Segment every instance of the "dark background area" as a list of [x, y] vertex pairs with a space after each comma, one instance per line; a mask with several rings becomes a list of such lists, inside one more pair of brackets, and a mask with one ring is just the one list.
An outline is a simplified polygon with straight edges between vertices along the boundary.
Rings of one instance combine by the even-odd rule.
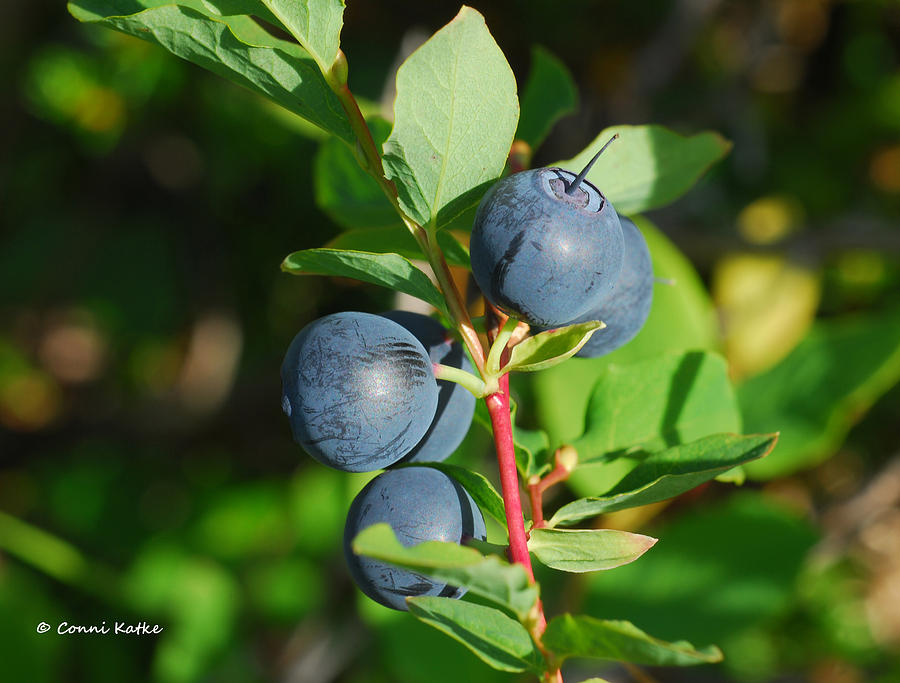
[[[74, 21], [61, 3], [6, 0], [0, 7], [0, 418], [0, 677], [10, 681], [394, 681], [519, 680], [490, 671], [461, 648], [403, 615], [387, 614], [359, 596], [345, 572], [340, 547], [345, 510], [366, 477], [325, 471], [294, 446], [280, 407], [279, 367], [285, 347], [305, 322], [337, 310], [379, 311], [393, 306], [389, 293], [347, 281], [289, 277], [278, 269], [286, 253], [323, 244], [339, 230], [315, 203], [313, 163], [320, 141], [315, 132], [252, 95], [146, 43]], [[814, 319], [839, 321], [856, 312], [895, 317], [900, 273], [900, 8], [894, 2], [656, 0], [586, 3], [497, 2], [476, 4], [523, 85], [535, 43], [547, 48], [570, 69], [579, 88], [580, 109], [560, 122], [534, 157], [535, 166], [576, 155], [608, 124], [660, 123], [684, 133], [715, 129], [735, 144], [733, 150], [688, 196], [650, 216], [694, 263], [720, 309], [724, 349], [739, 379], [764, 371], [802, 340]], [[676, 577], [690, 582], [692, 553], [705, 553], [709, 599], [741, 604], [728, 621], [702, 623], [655, 575], [631, 577], [659, 588], [641, 626], [663, 633], [673, 619], [697, 637], [720, 641], [729, 659], [719, 668], [652, 672], [657, 681], [805, 681], [843, 683], [900, 680], [900, 455], [900, 392], [886, 376], [874, 407], [859, 405], [849, 437], [824, 464], [771, 482], [748, 484], [738, 497], [717, 484], [657, 516]], [[431, 34], [454, 16], [459, 6], [443, 3], [350, 2], [342, 36], [354, 92], [379, 102], [404, 45]], [[167, 632], [159, 638], [36, 635], [38, 622], [93, 624], [118, 619], [163, 623]], [[550, 603], [604, 615], [614, 589], [547, 575]], [[491, 466], [487, 440], [473, 428], [459, 460]], [[753, 291], [774, 258], [784, 278], [749, 303], [738, 294]], [[615, 667], [582, 670], [614, 681], [641, 680]], [[864, 506], [865, 523], [845, 528], [850, 503]], [[762, 557], [760, 573], [741, 583], [742, 569]], [[769, 336], [742, 336], [748, 326]]]

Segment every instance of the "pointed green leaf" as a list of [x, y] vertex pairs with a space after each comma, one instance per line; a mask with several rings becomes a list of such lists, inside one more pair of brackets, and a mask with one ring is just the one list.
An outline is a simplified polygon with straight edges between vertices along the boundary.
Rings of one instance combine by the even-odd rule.
[[[396, 210], [373, 177], [363, 170], [352, 148], [335, 138], [328, 138], [321, 144], [315, 157], [313, 169], [315, 198], [317, 206], [329, 215], [337, 224], [346, 229], [400, 227], [409, 234]], [[390, 133], [390, 124], [381, 117], [371, 117], [367, 123], [376, 145], [380, 147]]]
[[561, 659], [580, 657], [604, 659], [653, 666], [685, 666], [718, 662], [722, 660], [722, 653], [716, 646], [709, 646], [699, 650], [689, 643], [682, 641], [670, 643], [651, 637], [627, 621], [600, 620], [587, 616], [566, 614], [551, 620], [542, 638], [543, 644]]
[[408, 260], [396, 254], [384, 254], [321, 248], [293, 252], [283, 262], [281, 268], [286, 272], [297, 275], [322, 275], [347, 277], [382, 286], [414, 296], [430, 304], [448, 316], [444, 299], [437, 288], [425, 274]]
[[340, 46], [340, 35], [343, 23], [343, 13], [345, 5], [344, 0], [260, 0], [279, 19], [281, 23], [297, 40], [319, 65], [322, 71], [326, 72], [333, 64]]
[[547, 528], [531, 530], [527, 548], [545, 565], [559, 570], [577, 573], [610, 569], [627, 564], [637, 559], [656, 543], [657, 539], [648, 536], [610, 529], [566, 530]]
[[623, 125], [605, 129], [576, 158], [556, 164], [563, 168], [578, 172], [615, 133], [621, 137], [598, 160], [586, 177], [601, 190], [620, 213], [629, 214], [663, 206], [678, 198], [689, 190], [710, 166], [730, 151], [732, 145], [717, 133], [706, 132], [686, 137], [658, 125], [633, 126]]
[[[407, 228], [399, 222], [392, 227], [352, 230], [339, 234], [325, 246], [334, 249], [361, 251], [377, 253], [395, 253], [411, 260], [422, 260], [424, 257], [417, 243]], [[437, 241], [449, 265], [470, 268], [469, 251], [449, 232], [443, 231], [437, 234]]]
[[531, 372], [548, 368], [558, 364], [571, 357], [587, 342], [595, 331], [606, 326], [600, 321], [588, 321], [586, 322], [545, 331], [527, 338], [512, 348], [509, 362], [502, 370], [507, 371]]
[[602, 496], [585, 498], [569, 503], [558, 510], [548, 522], [548, 526], [569, 525], [600, 514], [661, 501], [681, 494], [736, 466], [767, 455], [773, 449], [778, 438], [777, 434], [739, 436], [727, 434], [717, 434], [646, 456], [611, 490]]
[[482, 16], [471, 8], [463, 7], [457, 16], [410, 56], [398, 70], [393, 132], [384, 146], [384, 165], [387, 176], [395, 182], [403, 211], [419, 223], [438, 225], [440, 212], [447, 210], [456, 215], [463, 211], [459, 197], [466, 206], [477, 203], [479, 194], [503, 171], [519, 116], [515, 78], [505, 58], [486, 27]]
[[487, 478], [480, 473], [460, 466], [441, 462], [419, 462], [402, 465], [399, 467], [430, 467], [446, 474], [458, 482], [471, 496], [481, 510], [491, 516], [505, 528], [506, 523], [504, 503], [502, 497]]
[[160, 45], [174, 54], [263, 95], [310, 122], [352, 144], [355, 139], [341, 104], [326, 82], [316, 63], [305, 50], [291, 42], [274, 38], [250, 17], [233, 13], [245, 9], [244, 4], [219, 0], [184, 0], [179, 4], [163, 4], [158, 0], [74, 0], [67, 5], [71, 14], [81, 21], [100, 24]]
[[588, 408], [587, 429], [583, 436], [573, 443], [583, 464], [635, 447], [651, 451], [694, 440], [712, 433], [740, 432], [740, 417], [725, 360], [716, 354], [698, 351], [659, 355], [649, 360], [627, 365], [609, 365], [600, 373]]
[[390, 526], [381, 522], [365, 529], [357, 535], [351, 544], [354, 552], [402, 567], [462, 587], [509, 610], [521, 618], [525, 617], [533, 607], [538, 597], [538, 588], [530, 582], [524, 569], [519, 564], [510, 564], [493, 555], [486, 557], [473, 548], [461, 546], [455, 543], [432, 541], [405, 548], [396, 538]]
[[781, 431], [779, 447], [772, 457], [747, 467], [751, 478], [766, 479], [781, 476], [820, 463], [836, 451], [851, 428], [885, 392], [900, 381], [900, 311], [895, 310], [867, 316], [851, 317], [817, 323], [809, 334], [785, 359], [769, 370], [744, 382], [737, 391], [748, 429], [777, 429]]
[[414, 597], [407, 599], [409, 610], [416, 618], [456, 639], [493, 668], [503, 671], [518, 672], [524, 671], [541, 672], [544, 667], [543, 658], [524, 626], [496, 609], [449, 598], [431, 597]]
[[531, 69], [520, 100], [521, 112], [515, 137], [526, 142], [535, 150], [543, 141], [557, 120], [576, 109], [578, 101], [577, 89], [571, 75], [565, 65], [545, 48], [536, 45], [531, 50]]

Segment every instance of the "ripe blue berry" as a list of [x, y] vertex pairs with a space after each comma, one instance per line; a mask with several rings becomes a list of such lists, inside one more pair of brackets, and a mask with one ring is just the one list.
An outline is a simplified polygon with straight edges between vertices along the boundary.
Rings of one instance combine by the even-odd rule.
[[473, 276], [485, 297], [506, 313], [537, 327], [558, 327], [594, 309], [605, 299], [617, 280], [623, 257], [623, 236], [616, 212], [599, 190], [583, 179], [589, 165], [579, 176], [558, 168], [543, 168], [514, 174], [497, 182], [484, 196], [477, 210], [470, 246]]
[[426, 595], [459, 598], [465, 591], [447, 584], [367, 557], [353, 554], [351, 542], [363, 529], [380, 522], [389, 524], [400, 542], [407, 547], [428, 541], [462, 542], [471, 538], [486, 539], [486, 531], [483, 516], [469, 494], [456, 482], [444, 473], [428, 467], [406, 467], [382, 473], [370, 482], [355, 498], [348, 513], [344, 536], [345, 555], [351, 575], [361, 590], [372, 599], [388, 607], [406, 611], [405, 597]]
[[[475, 408], [475, 396], [458, 384], [444, 380], [438, 380], [439, 394], [438, 403], [434, 419], [425, 436], [400, 462], [444, 461], [462, 442], [471, 424]], [[474, 370], [461, 344], [451, 339], [446, 328], [433, 318], [408, 311], [391, 311], [383, 315], [399, 324], [412, 333], [425, 348], [432, 362], [462, 369], [471, 374]]]
[[594, 310], [574, 321], [602, 320], [607, 327], [596, 331], [578, 353], [579, 357], [592, 358], [608, 354], [622, 346], [636, 336], [646, 321], [651, 307], [654, 281], [651, 257], [645, 240], [640, 231], [630, 219], [619, 216], [625, 240], [624, 263], [618, 279], [609, 297]]
[[437, 405], [438, 391], [430, 359], [421, 344], [412, 334], [396, 323], [380, 316], [355, 312], [342, 312], [320, 318], [307, 325], [291, 342], [281, 369], [283, 388], [282, 407], [289, 418], [294, 438], [310, 455], [325, 465], [351, 472], [372, 471], [386, 467], [406, 455], [424, 436], [433, 419]]

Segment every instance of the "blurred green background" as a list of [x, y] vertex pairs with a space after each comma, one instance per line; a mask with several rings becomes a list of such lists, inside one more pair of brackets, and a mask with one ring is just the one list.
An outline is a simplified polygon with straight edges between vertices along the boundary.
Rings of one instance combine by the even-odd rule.
[[[277, 267], [287, 252], [322, 245], [339, 232], [313, 187], [320, 140], [313, 130], [258, 98], [135, 38], [76, 23], [59, 3], [4, 0], [0, 13], [0, 313], [0, 681], [142, 681], [429, 682], [521, 680], [491, 671], [461, 647], [404, 614], [390, 613], [359, 596], [344, 569], [341, 542], [345, 511], [369, 475], [335, 473], [316, 464], [294, 445], [280, 409], [279, 365], [288, 342], [307, 321], [336, 310], [382, 311], [395, 305], [388, 292], [342, 280], [289, 277]], [[716, 307], [718, 331], [702, 343], [723, 349], [738, 387], [747, 430], [783, 430], [782, 444], [741, 489], [719, 482], [665, 505], [608, 518], [609, 526], [645, 530], [663, 540], [638, 563], [593, 577], [540, 574], [550, 612], [582, 610], [599, 617], [627, 618], [655, 636], [722, 645], [726, 663], [696, 670], [633, 672], [614, 665], [576, 663], [566, 669], [566, 681], [601, 675], [610, 681], [801, 681], [843, 683], [900, 681], [900, 136], [900, 7], [896, 2], [809, 0], [755, 2], [625, 0], [593, 3], [476, 2], [523, 86], [534, 45], [543, 45], [572, 71], [580, 96], [578, 111], [560, 122], [534, 157], [535, 166], [574, 156], [607, 124], [657, 122], [686, 133], [713, 128], [734, 142], [733, 151], [687, 197], [649, 216], [695, 266]], [[390, 75], [404, 53], [456, 15], [456, 4], [359, 1], [347, 8], [343, 38], [353, 91], [390, 113]], [[56, 624], [109, 625], [116, 620], [164, 625], [161, 636], [56, 635]], [[454, 460], [491, 470], [490, 442], [476, 426]], [[525, 420], [542, 415], [539, 382], [520, 385]], [[678, 300], [683, 281], [659, 297]], [[565, 424], [556, 424], [553, 438], [567, 439]]]

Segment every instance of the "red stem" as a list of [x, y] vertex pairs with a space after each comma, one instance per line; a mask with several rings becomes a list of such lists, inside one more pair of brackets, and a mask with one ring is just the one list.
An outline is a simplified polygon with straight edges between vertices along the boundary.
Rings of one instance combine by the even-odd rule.
[[535, 581], [528, 549], [519, 490], [519, 485], [512, 434], [508, 388], [508, 375], [504, 375], [500, 380], [500, 391], [489, 396], [485, 400], [491, 419], [498, 461], [499, 471], [509, 537], [509, 551], [510, 561], [523, 565], [531, 581]]
[[532, 514], [533, 528], [542, 528], [545, 524], [542, 507], [542, 490], [536, 485], [529, 484], [528, 489]]
[[[512, 432], [512, 425], [510, 417], [509, 386], [508, 374], [504, 374], [499, 380], [500, 391], [485, 398], [491, 420], [496, 450], [509, 539], [509, 558], [511, 562], [518, 563], [523, 566], [531, 582], [535, 580], [527, 544], [527, 536], [525, 532]], [[546, 627], [546, 618], [544, 614], [542, 602], [538, 599], [536, 622], [532, 631], [538, 641]]]

